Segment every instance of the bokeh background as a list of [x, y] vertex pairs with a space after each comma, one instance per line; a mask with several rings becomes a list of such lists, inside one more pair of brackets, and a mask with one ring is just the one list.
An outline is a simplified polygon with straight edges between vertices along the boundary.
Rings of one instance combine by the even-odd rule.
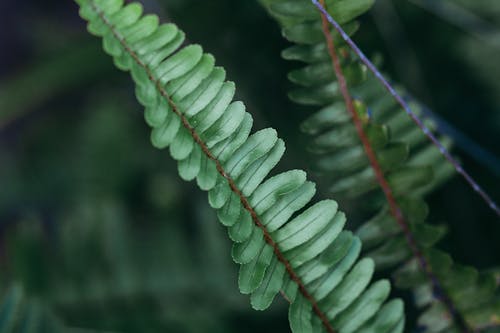
[[[230, 260], [230, 242], [206, 202], [205, 194], [198, 191], [194, 184], [181, 182], [169, 153], [152, 148], [140, 105], [135, 101], [133, 85], [128, 75], [115, 69], [110, 58], [102, 52], [100, 41], [87, 33], [73, 1], [1, 0], [0, 5], [0, 292], [17, 283], [27, 297], [71, 327], [113, 332], [289, 332], [284, 301], [278, 299], [270, 310], [262, 313], [251, 310], [248, 297], [238, 294], [237, 267]], [[460, 133], [454, 152], [475, 178], [499, 201], [500, 113], [500, 2], [496, 0], [444, 0], [439, 2], [419, 0], [378, 0], [371, 13], [362, 17], [361, 28], [355, 39], [369, 56], [382, 56], [385, 71]], [[286, 45], [277, 25], [254, 0], [141, 0], [147, 11], [158, 13], [163, 21], [174, 21], [187, 33], [188, 41], [202, 44], [228, 72], [228, 77], [237, 83], [238, 94], [255, 118], [257, 128], [273, 125], [286, 140], [288, 149], [283, 166], [308, 168], [303, 139], [297, 125], [308, 114], [298, 112], [285, 95], [290, 86], [285, 73], [295, 66], [282, 60], [278, 54]], [[484, 269], [500, 267], [500, 220], [458, 176], [430, 195], [430, 223], [447, 223], [450, 230], [440, 247], [451, 253], [457, 261]], [[478, 147], [467, 142], [464, 138], [473, 139]]]

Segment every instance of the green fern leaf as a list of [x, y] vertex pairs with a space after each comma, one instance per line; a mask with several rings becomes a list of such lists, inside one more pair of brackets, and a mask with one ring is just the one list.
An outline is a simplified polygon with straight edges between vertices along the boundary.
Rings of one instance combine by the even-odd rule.
[[[261, 0], [269, 12], [281, 24], [283, 37], [296, 44], [282, 51], [283, 59], [306, 62], [305, 67], [291, 71], [288, 75], [289, 80], [298, 86], [288, 94], [290, 99], [298, 104], [320, 108], [302, 123], [301, 130], [311, 137], [308, 149], [316, 158], [312, 167], [323, 179], [330, 194], [364, 205], [368, 201], [373, 207], [366, 209], [376, 214], [360, 226], [356, 233], [363, 241], [365, 255], [375, 261], [379, 270], [400, 267], [395, 276], [399, 286], [413, 289], [418, 306], [425, 310], [418, 321], [428, 332], [453, 331], [457, 324], [452, 320], [439, 320], [444, 316], [449, 316], [450, 310], [434, 295], [429, 278], [424, 275], [414, 259], [405, 264], [413, 255], [401, 230], [390, 213], [380, 192], [376, 179], [340, 94], [322, 31], [319, 12], [309, 0]], [[414, 238], [452, 302], [459, 314], [475, 329], [494, 325], [496, 320], [491, 309], [498, 309], [496, 301], [498, 292], [489, 273], [479, 280], [477, 270], [456, 265], [449, 256], [433, 248], [446, 232], [446, 227], [423, 224], [429, 212], [421, 197], [449, 178], [454, 169], [441, 158], [439, 149], [427, 143], [424, 135], [397, 106], [395, 101], [383, 89], [373, 77], [366, 77], [364, 66], [353, 57], [340, 39], [337, 32], [332, 31], [333, 38], [342, 55], [342, 66], [359, 115], [364, 122], [364, 129], [408, 224]], [[369, 9], [373, 2], [369, 0], [345, 1], [341, 0], [331, 1], [326, 0], [326, 7], [336, 20], [343, 25], [349, 35], [354, 34], [359, 26], [353, 19]], [[345, 263], [345, 271], [355, 263], [347, 256], [338, 265]], [[313, 263], [308, 263], [300, 269], [308, 267], [311, 278], [315, 278]], [[333, 273], [329, 283], [336, 285], [340, 283], [340, 278]], [[412, 109], [421, 114], [421, 106], [413, 102]], [[479, 319], [476, 315], [481, 309], [489, 314]], [[315, 297], [324, 297], [328, 290], [315, 293]], [[339, 298], [341, 294], [332, 293], [329, 297]], [[382, 320], [372, 326], [385, 325]], [[336, 314], [335, 308], [326, 313]], [[396, 312], [396, 305], [392, 305], [391, 310]], [[451, 144], [449, 140], [445, 140], [446, 147]], [[428, 127], [433, 128], [435, 124], [427, 123]], [[397, 319], [389, 321], [394, 326]], [[372, 110], [368, 116], [367, 106]], [[357, 311], [361, 317], [364, 311]], [[310, 281], [307, 274], [304, 279]]]
[[[221, 223], [228, 228], [229, 235], [234, 241], [232, 252], [233, 260], [240, 264], [239, 286], [242, 293], [251, 294], [251, 304], [257, 309], [262, 310], [268, 307], [280, 289], [291, 302], [289, 316], [293, 332], [315, 332], [335, 328], [341, 332], [348, 332], [383, 320], [379, 311], [388, 294], [388, 284], [384, 281], [369, 285], [373, 271], [372, 259], [358, 259], [361, 241], [350, 233], [341, 232], [346, 219], [333, 200], [326, 200], [311, 206], [299, 215], [296, 213], [308, 204], [315, 192], [314, 184], [306, 180], [304, 172], [296, 170], [286, 172], [267, 178], [284, 153], [284, 144], [273, 129], [264, 129], [250, 135], [252, 119], [241, 102], [232, 102], [235, 90], [233, 82], [224, 82], [225, 74], [222, 68], [215, 67], [213, 56], [204, 53], [199, 45], [180, 47], [185, 35], [172, 24], [157, 25], [157, 20], [150, 16], [142, 16], [142, 7], [136, 3], [125, 5], [119, 0], [79, 0], [81, 16], [89, 21], [88, 31], [103, 38], [103, 49], [112, 56], [118, 68], [130, 71], [137, 86], [136, 91], [138, 99], [146, 108], [145, 119], [152, 128], [151, 141], [156, 148], [169, 148], [171, 156], [178, 161], [179, 173], [184, 180], [196, 180], [201, 189], [208, 191], [209, 204], [214, 208]], [[397, 313], [398, 319], [377, 332], [402, 332], [403, 312]], [[305, 284], [303, 277], [309, 272], [299, 269], [306, 265], [318, 265], [314, 279]], [[335, 279], [337, 284], [320, 283]], [[356, 312], [363, 307], [362, 316]]]

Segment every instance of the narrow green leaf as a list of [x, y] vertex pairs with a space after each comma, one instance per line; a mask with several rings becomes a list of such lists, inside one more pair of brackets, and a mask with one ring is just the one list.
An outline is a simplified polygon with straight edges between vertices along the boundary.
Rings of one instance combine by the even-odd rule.
[[440, 332], [444, 331], [448, 328], [452, 328], [453, 324], [452, 320], [448, 314], [446, 307], [440, 302], [435, 302], [419, 317], [418, 321], [418, 325], [422, 327], [427, 328], [435, 332]]
[[364, 128], [365, 133], [369, 140], [372, 147], [376, 151], [386, 146], [389, 141], [389, 129], [384, 125], [377, 125], [372, 123], [368, 123], [370, 124], [365, 125], [365, 130]]
[[329, 319], [333, 319], [341, 312], [349, 306], [365, 289], [369, 283], [374, 271], [374, 262], [369, 258], [364, 258], [358, 262], [337, 287], [324, 299], [320, 302], [320, 306], [323, 305], [326, 310], [326, 314]]
[[[212, 126], [217, 120], [221, 118], [224, 113], [227, 109], [231, 102], [235, 92], [235, 87], [234, 83], [230, 82], [224, 82], [218, 91], [216, 95], [204, 108], [204, 109], [198, 112], [189, 120], [191, 125], [195, 128], [198, 133], [202, 133]], [[187, 110], [188, 115], [189, 114], [193, 113], [189, 110]]]
[[375, 0], [326, 0], [326, 4], [328, 11], [339, 24], [343, 24], [349, 22], [353, 20], [357, 17], [370, 9], [373, 5]]
[[[295, 60], [302, 61], [308, 63], [313, 63], [322, 61], [330, 59], [324, 39], [314, 44], [302, 44], [294, 45], [282, 51], [281, 55], [284, 59], [289, 60]], [[344, 31], [350, 36], [354, 35], [354, 34], [359, 28], [359, 24], [357, 21], [353, 21], [343, 26]], [[339, 34], [333, 32], [333, 36], [335, 45], [339, 45], [343, 42]]]
[[285, 253], [292, 267], [296, 268], [311, 260], [321, 253], [332, 244], [344, 227], [346, 219], [344, 213], [337, 213], [334, 218], [331, 219], [329, 223], [312, 238], [306, 242]]
[[[121, 0], [94, 0], [95, 3], [99, 8], [102, 11], [107, 15], [110, 15], [116, 12], [123, 7], [125, 1]], [[86, 2], [89, 3], [91, 2]]]
[[[403, 333], [404, 331], [405, 322], [405, 318], [403, 316], [396, 325], [389, 333]], [[454, 332], [452, 333], [456, 333], [458, 332]]]
[[409, 148], [407, 144], [399, 143], [391, 143], [385, 147], [381, 150], [377, 151], [376, 157], [383, 171], [393, 170], [397, 167], [401, 166], [405, 162], [409, 156]]
[[118, 11], [110, 15], [108, 15], [108, 19], [115, 29], [119, 30], [123, 28], [127, 27], [135, 23], [141, 17], [143, 10], [142, 4], [134, 2], [129, 4], [122, 8]]
[[238, 282], [239, 288], [241, 293], [245, 294], [249, 294], [256, 290], [261, 284], [264, 278], [266, 270], [270, 264], [273, 257], [273, 248], [267, 244], [262, 247], [259, 255], [253, 259], [250, 263], [240, 265]]
[[312, 332], [312, 326], [311, 322], [312, 316], [312, 307], [311, 303], [307, 300], [300, 294], [299, 294], [290, 306], [289, 311], [289, 320], [291, 329], [293, 333], [307, 333]]
[[245, 113], [242, 121], [238, 129], [230, 136], [226, 139], [218, 143], [211, 148], [213, 155], [219, 159], [219, 161], [223, 162], [227, 160], [233, 153], [236, 149], [242, 145], [249, 136], [253, 124], [253, 120], [250, 114]]
[[342, 280], [349, 269], [353, 266], [361, 251], [361, 243], [358, 238], [354, 238], [354, 240], [346, 256], [342, 260], [319, 279], [315, 281], [311, 284], [310, 289], [313, 295], [317, 301], [320, 301], [326, 297]]
[[381, 270], [393, 267], [408, 258], [412, 255], [411, 251], [407, 245], [406, 239], [402, 235], [393, 237], [379, 247], [367, 253], [366, 256], [371, 258], [376, 262], [377, 268]]
[[281, 1], [283, 2], [272, 3], [269, 7], [270, 11], [276, 14], [287, 16], [295, 17], [302, 20], [309, 19], [319, 19], [319, 13], [312, 3], [307, 1]]
[[312, 22], [307, 22], [287, 27], [282, 30], [282, 35], [287, 39], [292, 42], [299, 44], [315, 44], [324, 41], [324, 37], [321, 29], [321, 25], [320, 21], [316, 21]]
[[320, 231], [321, 231], [337, 212], [338, 204], [332, 200], [324, 200], [311, 207], [294, 219], [286, 224], [284, 227], [274, 232], [273, 236], [282, 251], [287, 251], [307, 241], [315, 236]]
[[202, 83], [195, 88], [191, 93], [177, 102], [180, 111], [190, 118], [196, 115], [208, 106], [222, 89], [225, 77], [225, 72], [223, 68], [219, 67], [215, 67], [208, 77], [204, 79]]
[[211, 148], [218, 143], [226, 139], [232, 135], [240, 126], [245, 119], [246, 114], [244, 104], [240, 102], [232, 102], [221, 117], [209, 128], [201, 135], [205, 140], [207, 146]]
[[197, 177], [197, 183], [199, 187], [203, 190], [207, 191], [212, 189], [215, 185], [217, 180], [217, 174], [218, 174], [215, 163], [203, 154], [202, 154], [200, 167], [200, 171]]
[[301, 131], [307, 134], [312, 135], [316, 135], [324, 130], [332, 127], [332, 125], [336, 125], [350, 121], [350, 117], [347, 111], [343, 102], [336, 102], [324, 107], [320, 110], [305, 120], [301, 125]]
[[[171, 108], [162, 96], [160, 95], [155, 86], [152, 82], [146, 84], [140, 85], [136, 85], [135, 90], [135, 94], [137, 99], [142, 105], [146, 107], [145, 113], [145, 117], [146, 121], [149, 125], [153, 127], [157, 127], [161, 125], [166, 117], [167, 112], [171, 110]], [[162, 110], [157, 109], [163, 101]], [[154, 110], [149, 110], [150, 114], [146, 115], [148, 108]]]
[[404, 264], [395, 271], [394, 276], [395, 285], [399, 288], [411, 288], [416, 287], [425, 283], [427, 278], [420, 268], [418, 261], [415, 257]]
[[178, 171], [180, 176], [183, 180], [190, 181], [196, 178], [200, 170], [201, 159], [202, 153], [201, 148], [197, 145], [195, 145], [192, 150], [188, 157], [178, 162]]
[[268, 152], [273, 147], [277, 140], [277, 134], [275, 130], [268, 128], [257, 132], [250, 136], [246, 142], [235, 152], [225, 165], [227, 172], [236, 180], [250, 164]]
[[305, 284], [308, 284], [317, 279], [327, 272], [332, 267], [345, 257], [353, 244], [353, 236], [351, 232], [347, 231], [343, 231], [325, 251], [317, 258], [309, 262], [298, 268], [297, 273]]
[[155, 128], [161, 126], [162, 124], [170, 122], [170, 120], [174, 121], [173, 118], [178, 116], [172, 112], [172, 110], [168, 102], [162, 97], [155, 96], [152, 98], [157, 98], [157, 103], [150, 105], [145, 108], [144, 115], [145, 120], [148, 125]]
[[401, 228], [394, 219], [387, 208], [382, 210], [378, 214], [368, 221], [362, 224], [358, 230], [356, 231], [356, 235], [361, 239], [363, 243], [364, 249], [368, 250], [381, 243], [385, 241], [388, 236], [392, 236], [401, 233]]
[[353, 144], [357, 144], [359, 139], [353, 126], [351, 124], [338, 128], [331, 129], [314, 138], [311, 145], [309, 149], [314, 152], [330, 152], [340, 148], [344, 148], [352, 146]]
[[128, 27], [122, 31], [123, 36], [125, 36], [125, 39], [129, 44], [133, 44], [150, 36], [158, 29], [159, 24], [159, 20], [158, 16], [154, 15], [145, 15], [134, 24], [132, 26]]
[[177, 116], [171, 116], [173, 117], [168, 117], [162, 125], [158, 127], [153, 129], [151, 135], [151, 141], [153, 145], [157, 148], [162, 149], [168, 147], [174, 139], [181, 126], [180, 118]]
[[272, 149], [265, 155], [261, 157], [250, 165], [236, 180], [236, 184], [243, 194], [244, 196], [249, 197], [253, 192], [261, 183], [269, 173], [277, 164], [279, 162], [285, 151], [285, 145], [282, 139], [278, 139]]
[[333, 103], [339, 95], [339, 88], [338, 83], [335, 81], [324, 85], [318, 86], [311, 88], [303, 88], [297, 89], [290, 91], [288, 95], [290, 99], [298, 104], [307, 105], [317, 106], [321, 106], [326, 104]]
[[230, 188], [226, 179], [219, 175], [218, 177], [216, 185], [209, 191], [208, 196], [209, 203], [211, 207], [217, 209], [222, 208], [229, 199], [232, 193]]
[[299, 293], [298, 288], [298, 284], [294, 281], [290, 279], [285, 279], [283, 286], [282, 291], [286, 300], [290, 302], [290, 303], [294, 303], [293, 302]]
[[411, 191], [414, 189], [427, 184], [431, 182], [433, 178], [433, 172], [432, 167], [406, 167], [398, 170], [388, 175], [387, 179], [394, 193], [399, 194], [403, 194]]
[[318, 174], [331, 175], [333, 180], [341, 179], [345, 176], [367, 168], [369, 163], [364, 150], [362, 146], [348, 147], [337, 150], [332, 154], [321, 154], [312, 166]]
[[192, 150], [194, 146], [194, 142], [191, 134], [188, 129], [183, 126], [181, 126], [178, 131], [170, 146], [170, 153], [172, 157], [176, 160], [182, 160], [188, 157]]
[[113, 62], [116, 67], [123, 71], [129, 71], [132, 67], [134, 63], [134, 60], [128, 53], [124, 52], [120, 55], [113, 58]]
[[231, 195], [222, 208], [217, 211], [217, 215], [221, 223], [225, 226], [229, 227], [234, 225], [237, 221], [239, 219], [242, 205], [241, 204], [240, 197], [235, 193], [231, 191]]
[[291, 170], [272, 177], [260, 185], [258, 187], [251, 196], [249, 200], [256, 213], [260, 215], [275, 204], [281, 196], [296, 189], [306, 181], [306, 175], [304, 171], [300, 170]]
[[371, 191], [378, 188], [378, 184], [375, 178], [374, 170], [370, 167], [365, 168], [365, 169], [350, 176], [346, 176], [344, 177], [329, 188], [329, 192], [333, 195], [337, 195], [349, 198], [353, 198], [358, 197]]
[[[149, 52], [142, 56], [142, 62], [146, 65], [151, 69], [156, 69], [159, 64], [166, 59], [173, 53], [181, 46], [185, 39], [185, 35], [182, 31], [178, 31], [174, 37], [170, 42], [165, 45], [161, 46], [160, 49], [156, 50], [156, 46], [150, 46], [154, 51]], [[160, 76], [156, 72], [155, 79], [158, 80]]]
[[436, 244], [440, 240], [444, 237], [447, 231], [447, 227], [442, 225], [419, 224], [414, 226], [413, 230], [415, 237], [419, 243], [423, 248], [427, 248], [432, 246]]
[[215, 60], [213, 56], [209, 54], [204, 54], [201, 59], [198, 63], [192, 70], [181, 77], [177, 79], [173, 80], [167, 84], [166, 89], [172, 100], [176, 103], [181, 100], [188, 95], [197, 88], [204, 79], [211, 73], [214, 68]]
[[235, 224], [228, 228], [228, 233], [230, 238], [235, 242], [241, 243], [249, 239], [252, 233], [254, 223], [250, 214], [243, 206], [241, 206], [239, 215], [237, 220]]
[[200, 45], [192, 44], [182, 49], [175, 54], [166, 61], [165, 61], [157, 67], [155, 69], [155, 73], [158, 80], [164, 85], [170, 81], [179, 77], [185, 74], [195, 67], [202, 57], [203, 51]]
[[241, 264], [245, 264], [250, 262], [259, 254], [261, 249], [265, 246], [265, 243], [262, 230], [255, 225], [253, 228], [251, 237], [246, 241], [242, 243], [235, 243], [232, 248], [232, 257], [235, 262]]
[[111, 55], [112, 56], [119, 56], [123, 53], [123, 48], [119, 40], [117, 40], [113, 34], [109, 31], [103, 36], [103, 48], [107, 54]]
[[[100, 19], [96, 19], [89, 22], [87, 26], [87, 30], [92, 34], [96, 36], [102, 36], [106, 34], [110, 31], [109, 27], [102, 21]], [[89, 5], [89, 9], [88, 12], [93, 12], [92, 15], [95, 15], [95, 19], [99, 17], [99, 14], [95, 12], [93, 8]]]
[[302, 61], [308, 63], [312, 63], [329, 59], [326, 43], [325, 44], [323, 41], [313, 45], [305, 45], [301, 44], [292, 46], [282, 51], [281, 55], [283, 59], [289, 60], [293, 60]]
[[308, 204], [316, 192], [315, 184], [311, 182], [307, 181], [295, 190], [279, 195], [274, 205], [268, 209], [262, 214], [261, 221], [265, 225], [269, 232], [273, 232], [278, 229], [288, 221], [293, 214]]
[[130, 68], [130, 72], [134, 81], [136, 84], [136, 86], [144, 87], [144, 89], [151, 89], [155, 91], [157, 95], [161, 95], [160, 92], [155, 85], [154, 81], [150, 78], [147, 72], [143, 66], [135, 61], [133, 61], [131, 66]]
[[368, 290], [364, 293], [352, 304], [336, 318], [333, 321], [333, 326], [341, 332], [350, 333], [358, 332], [359, 328], [366, 322], [375, 315], [389, 295], [390, 289], [390, 283], [386, 280], [381, 280], [372, 284]]
[[371, 321], [367, 323], [360, 329], [358, 333], [387, 332], [392, 332], [396, 327], [400, 325], [399, 323], [404, 316], [404, 303], [400, 300], [392, 300], [383, 306], [376, 316]]
[[278, 260], [276, 256], [274, 256], [261, 284], [251, 295], [251, 303], [253, 308], [257, 310], [264, 310], [268, 308], [271, 304], [276, 295], [280, 290], [283, 284], [283, 279], [285, 276], [285, 266], [280, 262]]
[[[94, 21], [98, 19], [98, 15], [94, 9], [92, 7], [87, 1], [77, 0], [78, 3], [80, 7], [79, 12], [80, 17], [81, 17], [88, 21]], [[120, 3], [119, 6], [115, 9], [117, 10], [123, 6]]]
[[179, 35], [179, 31], [176, 25], [169, 23], [167, 24], [162, 24], [154, 33], [147, 37], [136, 42], [131, 43], [134, 50], [137, 54], [142, 55], [156, 51], [173, 41], [175, 37]]
[[326, 62], [321, 62], [310, 65], [297, 70], [291, 71], [288, 75], [288, 79], [292, 82], [299, 85], [309, 87], [317, 85], [325, 84], [330, 82], [334, 79], [335, 75], [333, 69], [331, 61], [324, 61]]

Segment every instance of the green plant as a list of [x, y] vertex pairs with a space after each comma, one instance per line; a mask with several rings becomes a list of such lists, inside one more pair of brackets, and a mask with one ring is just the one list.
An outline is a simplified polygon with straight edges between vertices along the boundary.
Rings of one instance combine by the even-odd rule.
[[[404, 217], [400, 222], [391, 211], [379, 188], [373, 166], [369, 162], [341, 97], [339, 86], [334, 74], [321, 27], [321, 21], [317, 9], [308, 1], [267, 0], [263, 2], [272, 16], [278, 20], [283, 28], [283, 36], [296, 45], [283, 50], [282, 56], [288, 60], [306, 62], [306, 67], [289, 72], [288, 79], [300, 87], [289, 93], [290, 99], [299, 104], [321, 108], [302, 123], [302, 130], [311, 137], [309, 150], [316, 157], [315, 169], [320, 171], [323, 176], [322, 184], [328, 184], [328, 192], [337, 197], [359, 200], [355, 207], [367, 206], [365, 220], [358, 229], [357, 234], [362, 240], [367, 256], [375, 260], [377, 268], [381, 270], [402, 266], [395, 274], [396, 285], [413, 289], [418, 307], [424, 311], [419, 320], [420, 326], [429, 331], [442, 330], [476, 330], [490, 326], [499, 312], [498, 293], [495, 277], [492, 273], [480, 273], [473, 268], [454, 264], [450, 256], [435, 248], [435, 244], [445, 235], [445, 227], [424, 223], [429, 211], [423, 199], [424, 195], [449, 178], [453, 169], [440, 155], [439, 149], [427, 142], [425, 136], [396, 104], [392, 97], [387, 95], [374, 77], [368, 77], [364, 66], [340, 39], [339, 35], [335, 34], [346, 78], [352, 93], [356, 98], [356, 107], [365, 131]], [[360, 0], [347, 2], [327, 2], [335, 18], [352, 35], [357, 29], [357, 23], [352, 20], [371, 7], [373, 1]], [[419, 104], [414, 102], [412, 109], [421, 113]], [[367, 115], [367, 109], [371, 109], [371, 115]]]
[[[158, 19], [154, 16], [141, 17], [142, 7], [135, 3], [122, 8], [123, 3], [119, 1], [81, 1], [81, 15], [89, 21], [89, 31], [103, 37], [105, 50], [114, 57], [115, 63], [121, 69], [130, 70], [137, 85], [136, 94], [140, 102], [146, 107], [145, 119], [153, 127], [151, 138], [154, 145], [159, 148], [170, 147], [170, 155], [179, 162], [179, 175], [186, 180], [196, 179], [199, 187], [209, 192], [209, 203], [217, 210], [220, 222], [229, 228], [229, 235], [235, 243], [232, 252], [233, 259], [240, 264], [239, 286], [241, 292], [251, 294], [252, 304], [256, 309], [266, 309], [281, 289], [290, 303], [290, 324], [293, 331], [321, 330], [322, 325], [329, 331], [336, 329], [348, 332], [356, 331], [367, 322], [367, 329], [372, 330], [387, 319], [387, 308], [400, 307], [389, 320], [389, 327], [403, 327], [402, 308], [398, 303], [390, 303], [375, 315], [388, 295], [389, 287], [387, 280], [378, 282], [364, 292], [374, 270], [371, 259], [364, 259], [355, 264], [360, 248], [360, 243], [347, 232], [341, 233], [345, 220], [343, 213], [337, 213], [337, 203], [327, 200], [317, 203], [290, 220], [293, 214], [304, 207], [314, 195], [314, 184], [305, 180], [305, 173], [297, 170], [281, 173], [260, 184], [279, 160], [284, 151], [284, 144], [271, 129], [261, 130], [249, 136], [253, 121], [240, 101], [231, 103], [235, 86], [230, 82], [224, 82], [224, 69], [214, 67], [214, 58], [196, 45], [186, 46], [172, 55], [183, 42], [184, 34], [171, 24], [158, 26]], [[353, 270], [341, 281], [353, 264]]]
[[[328, 330], [397, 332], [404, 328], [402, 304], [398, 299], [382, 305], [388, 296], [390, 284], [383, 279], [367, 287], [373, 271], [372, 259], [363, 259], [355, 263], [360, 251], [360, 241], [352, 233], [342, 230], [345, 220], [333, 201], [325, 200], [304, 211], [305, 207], [315, 194], [315, 185], [306, 180], [303, 171], [288, 171], [264, 180], [283, 156], [284, 144], [270, 128], [250, 135], [252, 120], [240, 102], [231, 102], [234, 92], [233, 83], [224, 82], [225, 70], [214, 66], [214, 59], [197, 45], [181, 47], [185, 35], [172, 24], [160, 25], [156, 16], [143, 16], [140, 4], [130, 4], [123, 8], [120, 1], [82, 1], [82, 16], [90, 20], [89, 31], [103, 37], [105, 50], [114, 57], [115, 64], [121, 69], [130, 70], [135, 81], [137, 98], [146, 107], [145, 120], [153, 129], [150, 139], [157, 148], [169, 147], [182, 179], [196, 181], [201, 189], [209, 191], [209, 201], [234, 242], [232, 256], [240, 266], [239, 284], [242, 293], [251, 293], [252, 306], [259, 309], [267, 308], [280, 290], [291, 304], [289, 312], [291, 328], [295, 331]], [[380, 210], [378, 216], [362, 226], [358, 234], [373, 251], [365, 253], [383, 267], [393, 266], [410, 257], [399, 231], [384, 205], [360, 147], [341, 103], [308, 120], [302, 128], [314, 135], [329, 129], [332, 124], [344, 134], [344, 140], [316, 140], [313, 151], [322, 153], [319, 165], [324, 174], [339, 176], [335, 179], [322, 180], [320, 184], [336, 184], [334, 196], [363, 207], [363, 217]], [[391, 183], [402, 193], [412, 192], [409, 197], [399, 199], [420, 245], [425, 248], [434, 246], [444, 230], [423, 223], [427, 211], [420, 198], [448, 177], [449, 167], [439, 160], [435, 148], [425, 145], [420, 156], [415, 156], [405, 165], [409, 147], [422, 143], [422, 135], [390, 107], [392, 102], [381, 94], [372, 81], [359, 87], [358, 110], [363, 117], [372, 142], [385, 158], [385, 171], [396, 175]], [[150, 282], [141, 289], [132, 277], [138, 272], [128, 270], [135, 247], [118, 221], [126, 220], [123, 207], [111, 209], [103, 207], [103, 228], [83, 229], [78, 234], [87, 234], [86, 241], [96, 240], [96, 235], [114, 234], [108, 250], [121, 260], [110, 260], [108, 264], [117, 274], [111, 288], [104, 287], [108, 282], [95, 275], [89, 284], [90, 297], [78, 293], [78, 286], [69, 286], [57, 295], [51, 295], [53, 304], [63, 307], [71, 306], [83, 298], [93, 308], [101, 301], [140, 292], [160, 301], [162, 292], [175, 285], [175, 281]], [[311, 87], [290, 95], [298, 101], [331, 103], [331, 91], [317, 88], [318, 82], [334, 87], [333, 72], [328, 67], [326, 48], [322, 47], [320, 30], [298, 29], [306, 43], [318, 41], [319, 71], [299, 71], [289, 75], [295, 82]], [[319, 13], [307, 2], [268, 1], [264, 4], [275, 14], [277, 8], [295, 17], [283, 25], [293, 26], [304, 19], [319, 28]], [[417, 292], [425, 302], [439, 303], [430, 296], [429, 285], [412, 260], [407, 267], [412, 270], [405, 279], [399, 274], [398, 283], [421, 287]], [[352, 86], [364, 81], [362, 66], [346, 56], [346, 62]], [[346, 22], [362, 12], [370, 1], [356, 8], [334, 8], [337, 15], [346, 15]], [[455, 291], [475, 280], [477, 273], [468, 269], [463, 275], [466, 279], [448, 288]], [[497, 311], [490, 302], [489, 313], [483, 313], [474, 325], [487, 326]], [[485, 299], [492, 298], [496, 286], [491, 274], [486, 277]], [[180, 242], [171, 249], [184, 253], [196, 252]], [[426, 329], [435, 330], [439, 328], [431, 313], [423, 316], [430, 319]], [[428, 186], [432, 172], [443, 170], [432, 185]], [[445, 279], [451, 276], [447, 266], [437, 272]], [[406, 134], [409, 127], [412, 134], [394, 140], [398, 129]], [[449, 263], [449, 259], [438, 253], [431, 256]], [[115, 204], [104, 197], [98, 198], [112, 208]], [[363, 104], [375, 111], [369, 119]], [[184, 276], [196, 275], [192, 267], [186, 269]], [[69, 264], [77, 275], [83, 273], [78, 266]], [[339, 160], [344, 162], [341, 168], [331, 170]], [[65, 248], [71, 248], [72, 238], [68, 236]], [[345, 150], [329, 146], [339, 142]], [[428, 185], [415, 192], [415, 184]], [[413, 162], [411, 173], [403, 168]], [[394, 257], [394, 249], [406, 250]], [[189, 288], [195, 288], [198, 282], [195, 278]], [[75, 229], [80, 227], [75, 213]], [[139, 260], [150, 260], [150, 253]], [[181, 267], [189, 260], [178, 260]], [[297, 210], [301, 215], [290, 220]], [[101, 244], [105, 247], [107, 237], [103, 237]], [[207, 264], [205, 274], [214, 266]], [[380, 107], [372, 107], [372, 98]], [[313, 213], [320, 217], [306, 219]], [[329, 295], [317, 303], [317, 296], [322, 297]], [[480, 311], [488, 307], [480, 303]], [[93, 211], [92, 204], [85, 211]], [[160, 270], [150, 276], [161, 275]], [[387, 242], [387, 237], [398, 236]], [[115, 221], [108, 226], [107, 220]]]

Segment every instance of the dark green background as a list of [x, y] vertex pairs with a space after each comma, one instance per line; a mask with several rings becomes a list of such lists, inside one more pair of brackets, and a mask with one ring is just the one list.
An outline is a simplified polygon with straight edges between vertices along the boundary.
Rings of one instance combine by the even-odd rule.
[[[182, 183], [167, 152], [157, 151], [150, 145], [148, 128], [142, 119], [142, 109], [135, 100], [132, 83], [128, 75], [115, 69], [110, 58], [101, 51], [100, 41], [88, 34], [73, 1], [4, 0], [0, 4], [0, 279], [2, 290], [13, 280], [22, 282], [29, 296], [38, 297], [52, 304], [56, 314], [72, 326], [128, 332], [287, 332], [288, 328], [285, 309], [280, 299], [271, 310], [262, 313], [251, 311], [248, 299], [237, 292], [236, 266], [231, 263], [229, 240], [206, 203], [205, 196], [191, 184]], [[377, 11], [363, 17], [360, 31], [355, 38], [370, 57], [380, 53], [385, 59], [383, 69], [446, 120], [498, 156], [500, 152], [500, 60], [500, 28], [496, 30], [497, 47], [485, 42], [406, 1], [379, 0]], [[175, 21], [186, 33], [189, 41], [202, 44], [228, 72], [229, 79], [236, 82], [239, 95], [255, 118], [256, 127], [274, 126], [287, 141], [287, 155], [282, 167], [307, 168], [307, 159], [303, 158], [304, 139], [298, 132], [298, 122], [306, 116], [287, 100], [287, 71], [295, 66], [279, 58], [280, 51], [287, 46], [276, 24], [255, 1], [245, 0], [143, 0], [146, 10], [158, 13], [163, 21]], [[430, 223], [448, 223], [450, 231], [441, 247], [452, 253], [457, 261], [484, 269], [498, 266], [500, 262], [500, 220], [460, 178], [456, 177], [430, 196]], [[456, 147], [455, 151], [466, 167], [494, 198], [500, 201], [499, 164], [487, 167]], [[496, 27], [500, 27], [500, 2], [492, 1], [449, 1], [459, 3]], [[389, 4], [395, 5], [397, 21], [387, 18]], [[383, 22], [385, 35], [377, 28], [376, 21]]]

